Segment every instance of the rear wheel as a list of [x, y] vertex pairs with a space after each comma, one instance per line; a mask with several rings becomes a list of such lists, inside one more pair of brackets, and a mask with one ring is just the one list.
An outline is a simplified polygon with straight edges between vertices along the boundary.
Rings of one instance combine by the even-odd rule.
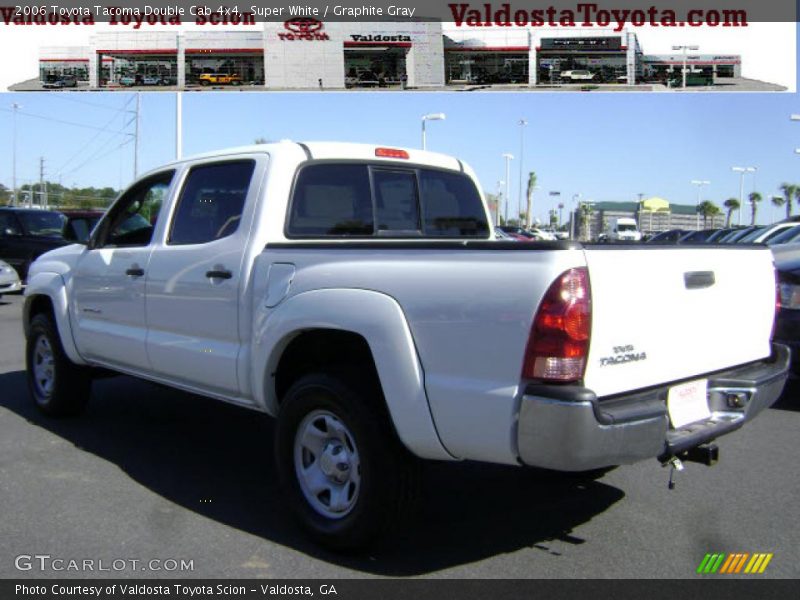
[[276, 456], [279, 476], [291, 508], [305, 530], [320, 543], [338, 549], [353, 549], [364, 545], [413, 512], [419, 482], [417, 462], [400, 443], [391, 427], [380, 393], [374, 386], [362, 386], [353, 378], [323, 374], [302, 377], [288, 391], [281, 407], [276, 431]]
[[31, 320], [26, 349], [26, 364], [28, 388], [32, 398], [39, 409], [44, 413], [51, 416], [65, 416], [79, 414], [84, 408], [90, 393], [91, 379], [86, 368], [75, 364], [65, 354], [55, 325], [49, 316], [40, 313]]

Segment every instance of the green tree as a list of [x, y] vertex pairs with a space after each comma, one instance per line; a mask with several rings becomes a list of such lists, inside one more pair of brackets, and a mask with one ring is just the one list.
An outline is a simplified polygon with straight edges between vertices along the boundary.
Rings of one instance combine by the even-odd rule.
[[529, 173], [529, 177], [527, 187], [527, 209], [525, 215], [525, 219], [526, 227], [530, 228], [531, 222], [531, 215], [533, 196], [534, 190], [536, 186], [537, 178], [536, 174], [533, 171]]
[[713, 218], [717, 215], [721, 214], [721, 211], [719, 207], [715, 205], [711, 200], [705, 200], [699, 204], [698, 209], [700, 213], [703, 217], [703, 224], [704, 228], [708, 228], [708, 219], [711, 218], [713, 223]]
[[763, 199], [761, 194], [757, 192], [751, 192], [749, 195], [749, 199], [751, 206], [752, 215], [751, 222], [751, 226], [755, 225], [757, 212], [758, 204]]
[[[727, 211], [726, 222], [725, 228], [730, 228], [732, 219], [733, 212], [737, 210], [740, 206], [740, 203], [738, 199], [732, 197], [724, 201], [723, 205]], [[698, 212], [701, 212], [699, 205], [698, 207]]]
[[787, 218], [791, 217], [793, 205], [792, 207], [793, 200], [797, 192], [798, 188], [797, 186], [792, 184], [786, 183], [782, 183], [779, 188], [783, 194], [784, 200], [784, 204], [786, 208], [786, 216]]
[[778, 195], [774, 195], [771, 197], [771, 201], [772, 205], [779, 208], [783, 206], [785, 202], [785, 198], [782, 196]]

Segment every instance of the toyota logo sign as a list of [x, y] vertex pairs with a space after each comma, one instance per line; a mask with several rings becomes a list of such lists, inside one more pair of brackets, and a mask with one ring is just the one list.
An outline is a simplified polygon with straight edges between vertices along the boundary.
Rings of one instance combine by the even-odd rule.
[[291, 19], [284, 22], [284, 28], [292, 32], [305, 34], [317, 31], [323, 28], [323, 23], [316, 19], [308, 17], [297, 17], [292, 19]]
[[328, 35], [321, 31], [323, 28], [323, 23], [315, 18], [307, 17], [296, 17], [284, 22], [284, 27], [289, 33], [278, 33], [279, 38], [284, 41], [297, 41], [301, 40], [310, 41], [322, 41], [330, 39]]

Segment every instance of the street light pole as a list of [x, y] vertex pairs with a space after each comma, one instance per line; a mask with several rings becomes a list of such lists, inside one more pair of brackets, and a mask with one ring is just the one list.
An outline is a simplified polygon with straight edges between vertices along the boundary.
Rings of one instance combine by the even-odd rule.
[[176, 156], [176, 160], [180, 160], [182, 157], [182, 136], [183, 138], [182, 129], [182, 92], [177, 90], [176, 95], [176, 151], [175, 149]]
[[133, 170], [134, 180], [138, 175], [139, 144], [140, 126], [141, 96], [141, 93], [136, 93], [136, 109], [134, 143], [134, 159]]
[[[528, 125], [528, 121], [524, 118], [519, 120], [520, 132], [520, 152], [519, 177], [518, 211], [517, 212], [521, 223], [522, 191], [523, 174], [524, 154], [524, 128]], [[526, 217], [526, 223], [527, 221], [527, 215]]]
[[576, 206], [572, 212], [572, 216], [570, 220], [570, 239], [573, 240], [575, 239], [576, 229], [576, 223], [578, 212], [579, 205], [579, 201], [582, 196], [582, 193], [577, 193], [572, 196], [572, 199]]
[[682, 88], [685, 90], [687, 86], [687, 80], [688, 52], [689, 50], [694, 51], [698, 51], [700, 46], [694, 45], [678, 45], [676, 46], [672, 46], [672, 50], [682, 50], [683, 55], [682, 72]]
[[502, 187], [506, 182], [502, 180], [497, 180], [497, 190], [495, 212], [495, 226], [500, 226], [500, 205], [503, 193], [502, 191]]
[[426, 150], [426, 122], [430, 120], [445, 120], [447, 116], [443, 113], [431, 113], [433, 114], [424, 115], [422, 118], [422, 130], [421, 134], [422, 138], [422, 150]]
[[758, 169], [755, 167], [739, 167], [735, 166], [731, 168], [733, 172], [738, 172], [740, 175], [740, 183], [739, 206], [737, 220], [737, 225], [740, 226], [741, 224], [741, 218], [743, 202], [743, 187], [744, 177], [746, 173], [755, 173]]
[[13, 123], [12, 127], [13, 131], [12, 136], [12, 205], [17, 205], [17, 192], [16, 169], [17, 130], [17, 110], [23, 107], [17, 103], [12, 103], [13, 119]]
[[700, 223], [699, 206], [701, 198], [701, 193], [702, 187], [710, 185], [710, 181], [704, 180], [692, 180], [690, 184], [697, 186], [696, 216], [696, 230], [700, 231]]
[[513, 155], [509, 153], [505, 153], [501, 156], [505, 159], [506, 167], [506, 176], [505, 183], [506, 187], [505, 204], [505, 221], [508, 225], [508, 211], [510, 196], [510, 161], [514, 159]]

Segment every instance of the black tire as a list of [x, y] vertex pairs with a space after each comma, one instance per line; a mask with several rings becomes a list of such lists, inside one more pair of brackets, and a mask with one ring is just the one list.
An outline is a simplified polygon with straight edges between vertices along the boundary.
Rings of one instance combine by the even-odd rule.
[[[408, 520], [416, 508], [419, 488], [419, 461], [402, 446], [393, 429], [378, 386], [361, 384], [355, 377], [346, 375], [312, 374], [301, 378], [290, 387], [282, 403], [277, 423], [275, 441], [277, 468], [282, 488], [289, 504], [300, 524], [312, 538], [322, 545], [339, 550], [353, 550], [363, 547], [388, 530]], [[334, 517], [324, 514], [314, 507], [303, 491], [295, 466], [295, 440], [305, 419], [321, 411], [334, 415], [347, 429], [357, 450], [360, 481], [351, 509], [342, 516]]]
[[[46, 415], [56, 417], [76, 415], [83, 411], [90, 395], [91, 379], [87, 368], [77, 365], [70, 360], [64, 352], [57, 329], [51, 317], [44, 314], [38, 314], [31, 320], [26, 347], [26, 366], [28, 387], [31, 397], [38, 408]], [[51, 366], [52, 376], [48, 378], [49, 385], [44, 384], [42, 379], [37, 377], [37, 366], [41, 370], [42, 366], [49, 362], [42, 359], [42, 353], [37, 351], [41, 344], [48, 349], [52, 358]]]

